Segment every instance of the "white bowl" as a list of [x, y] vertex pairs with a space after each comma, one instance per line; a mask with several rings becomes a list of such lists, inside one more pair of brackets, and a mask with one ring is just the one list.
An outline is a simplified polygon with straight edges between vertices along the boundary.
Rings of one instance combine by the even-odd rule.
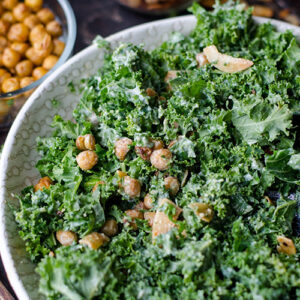
[[[36, 137], [41, 136], [50, 136], [52, 131], [50, 125], [54, 116], [59, 113], [64, 119], [71, 119], [73, 109], [80, 98], [69, 92], [67, 85], [70, 81], [91, 75], [102, 66], [103, 58], [103, 51], [92, 45], [76, 55], [50, 76], [34, 93], [26, 103], [17, 117], [8, 135], [1, 158], [0, 167], [0, 252], [10, 282], [16, 294], [20, 300], [35, 299], [44, 299], [38, 292], [38, 275], [34, 272], [35, 266], [26, 254], [23, 241], [19, 237], [14, 217], [7, 203], [17, 204], [17, 200], [12, 195], [20, 192], [25, 186], [35, 184], [39, 176], [38, 171], [34, 168], [39, 156], [36, 151]], [[192, 16], [184, 16], [150, 23], [132, 28], [110, 36], [107, 40], [115, 47], [121, 42], [130, 42], [136, 44], [144, 44], [146, 49], [152, 50], [168, 39], [170, 33], [176, 31], [186, 34], [190, 33], [196, 23], [196, 19]], [[289, 29], [300, 39], [300, 28], [283, 22], [261, 18], [254, 18], [257, 22], [261, 23], [270, 21], [280, 32]], [[59, 106], [54, 108], [51, 101], [54, 98], [60, 102]]]

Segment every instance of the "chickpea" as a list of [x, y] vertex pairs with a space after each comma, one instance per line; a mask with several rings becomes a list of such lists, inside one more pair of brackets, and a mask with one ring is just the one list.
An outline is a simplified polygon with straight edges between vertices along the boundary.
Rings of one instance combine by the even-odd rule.
[[135, 150], [136, 154], [142, 158], [144, 160], [150, 161], [148, 160], [150, 160], [151, 152], [152, 154], [152, 149], [148, 147], [143, 147], [135, 146]]
[[4, 20], [1, 20], [0, 18], [0, 35], [2, 35], [6, 36], [8, 31], [10, 27], [10, 23]]
[[172, 158], [172, 154], [170, 150], [166, 149], [160, 149], [158, 150], [154, 150], [150, 158], [151, 164], [156, 168], [162, 171], [168, 169]]
[[277, 246], [277, 251], [280, 253], [284, 253], [288, 255], [295, 255], [297, 251], [293, 241], [290, 239], [284, 236], [278, 236], [277, 239], [279, 246]]
[[19, 89], [20, 87], [19, 79], [15, 77], [11, 77], [4, 80], [2, 84], [2, 90], [4, 93], [8, 93]]
[[9, 40], [17, 42], [26, 42], [28, 38], [29, 32], [28, 27], [21, 23], [15, 23], [17, 24], [13, 24], [10, 28], [7, 36]]
[[167, 83], [167, 90], [170, 90], [168, 91], [172, 90], [172, 88], [169, 82], [174, 79], [177, 78], [177, 73], [179, 73], [175, 70], [172, 70], [168, 71], [164, 79], [165, 83]]
[[153, 150], [158, 150], [164, 148], [164, 144], [163, 141], [159, 140], [154, 140], [150, 139], [152, 140], [150, 141], [154, 143]]
[[196, 203], [191, 203], [189, 206], [202, 221], [209, 223], [213, 218], [214, 214], [213, 210], [210, 205], [209, 205], [205, 203], [201, 203], [195, 202]]
[[55, 17], [52, 11], [48, 8], [43, 8], [37, 12], [37, 16], [40, 20], [42, 23], [46, 24], [55, 19]]
[[24, 60], [20, 62], [16, 65], [16, 71], [18, 76], [23, 77], [29, 76], [32, 72], [33, 67], [33, 63], [29, 60]]
[[32, 14], [28, 16], [27, 16], [24, 21], [23, 23], [30, 29], [32, 29], [36, 26], [40, 24], [40, 20], [39, 19], [36, 15]]
[[58, 55], [56, 56], [60, 56], [63, 52], [65, 47], [65, 43], [63, 41], [56, 39], [54, 39], [53, 42], [53, 54]]
[[75, 242], [77, 242], [77, 236], [75, 232], [69, 231], [60, 230], [56, 232], [56, 238], [60, 243], [61, 245], [65, 246], [69, 246], [71, 245]]
[[16, 20], [13, 14], [11, 13], [13, 12], [7, 11], [2, 15], [2, 20], [3, 20], [10, 23], [11, 24], [15, 23], [16, 21]]
[[126, 194], [131, 198], [139, 197], [140, 195], [141, 189], [141, 185], [139, 181], [135, 179], [128, 176], [125, 176], [122, 185], [123, 188], [125, 193]]
[[31, 48], [30, 48], [25, 52], [25, 56], [30, 60], [36, 65], [41, 65], [43, 61], [43, 56], [38, 53], [37, 52], [32, 46]]
[[32, 77], [23, 77], [25, 78], [21, 78], [20, 83], [20, 87], [23, 88], [29, 85], [34, 82], [34, 78]]
[[150, 195], [148, 192], [144, 198], [144, 206], [147, 208], [145, 209], [149, 209], [153, 208], [153, 200]]
[[8, 43], [7, 39], [3, 36], [0, 36], [0, 52], [2, 53], [6, 47], [7, 47]]
[[152, 227], [156, 213], [157, 212], [145, 212], [144, 215], [144, 219], [148, 221], [149, 226]]
[[198, 65], [198, 67], [203, 67], [205, 65], [209, 63], [206, 56], [202, 51], [200, 54], [199, 52], [196, 56], [196, 60]]
[[151, 88], [147, 88], [146, 91], [147, 96], [151, 97], [155, 97], [157, 95], [156, 91]]
[[86, 245], [90, 248], [94, 250], [96, 250], [104, 244], [108, 242], [109, 240], [109, 238], [104, 234], [102, 233], [94, 232], [92, 233], [91, 233], [82, 238], [79, 242], [81, 244]]
[[8, 73], [6, 69], [0, 68], [0, 85], [2, 85], [3, 81], [6, 79], [11, 77], [11, 74], [9, 72]]
[[36, 12], [41, 9], [43, 4], [43, 0], [25, 0], [25, 4], [31, 9]]
[[47, 176], [42, 178], [41, 178], [38, 183], [34, 186], [34, 191], [37, 192], [38, 190], [49, 189], [51, 184], [52, 184], [52, 180]]
[[48, 33], [54, 37], [58, 37], [62, 35], [63, 29], [62, 31], [62, 27], [58, 21], [54, 20], [52, 21], [51, 21], [46, 25], [46, 29]]
[[24, 19], [30, 15], [30, 8], [28, 7], [23, 3], [20, 3], [14, 7], [13, 10], [13, 14], [16, 20], [20, 22], [24, 21]]
[[145, 204], [141, 201], [139, 201], [134, 207], [135, 210], [144, 210], [147, 208], [143, 205]]
[[18, 4], [18, 0], [3, 0], [2, 3], [3, 7], [9, 10], [11, 10]]
[[32, 44], [43, 39], [43, 38], [47, 32], [45, 28], [42, 24], [39, 24], [37, 25], [31, 29], [29, 36], [29, 39]]
[[95, 150], [95, 147], [96, 141], [93, 135], [91, 134], [87, 134], [83, 136], [79, 136], [76, 140], [76, 147], [80, 150]]
[[166, 177], [164, 180], [164, 184], [166, 189], [170, 191], [170, 194], [174, 196], [178, 193], [180, 186], [178, 179], [175, 177]]
[[37, 67], [33, 70], [32, 75], [35, 80], [38, 80], [44, 76], [45, 76], [48, 71], [49, 70], [44, 69], [46, 68], [41, 67]]
[[38, 53], [44, 57], [49, 56], [53, 49], [53, 45], [51, 36], [47, 33], [46, 33], [41, 40], [34, 42], [33, 45], [34, 48], [37, 52]]
[[97, 163], [98, 162], [98, 158], [97, 154], [93, 151], [89, 150], [87, 150], [78, 154], [76, 158], [77, 163], [79, 167], [83, 170], [89, 170], [93, 168]]
[[12, 68], [16, 66], [16, 65], [19, 61], [21, 57], [20, 53], [19, 53], [16, 51], [9, 48], [5, 48], [3, 53], [2, 62], [3, 60], [3, 65], [8, 68]]
[[94, 186], [92, 190], [92, 192], [95, 192], [97, 189], [99, 185], [105, 184], [105, 182], [103, 181], [98, 181]]
[[122, 161], [124, 160], [126, 156], [129, 151], [130, 150], [128, 146], [132, 144], [132, 140], [126, 137], [122, 137], [124, 138], [121, 138], [115, 142], [115, 153], [118, 159]]
[[102, 225], [101, 232], [103, 233], [107, 236], [111, 237], [116, 235], [118, 232], [118, 227], [117, 222], [113, 219], [109, 219], [111, 220], [107, 220], [103, 226]]
[[45, 69], [49, 70], [53, 68], [56, 64], [59, 59], [60, 58], [54, 55], [50, 55], [44, 59], [42, 67], [43, 66]]
[[25, 55], [26, 52], [29, 47], [30, 46], [26, 43], [17, 42], [13, 42], [10, 46], [10, 48], [14, 50], [22, 55]]
[[[125, 223], [123, 224], [129, 223], [130, 227], [132, 227], [135, 231], [137, 228], [136, 219], [142, 219], [144, 218], [144, 214], [141, 211], [133, 209], [130, 209], [125, 211], [126, 216], [123, 221]], [[129, 219], [131, 220], [128, 220]]]

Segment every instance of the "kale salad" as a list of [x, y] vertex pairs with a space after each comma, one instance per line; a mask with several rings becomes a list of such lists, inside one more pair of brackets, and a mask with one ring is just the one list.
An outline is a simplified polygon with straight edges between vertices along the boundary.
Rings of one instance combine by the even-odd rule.
[[54, 136], [37, 139], [37, 148], [42, 157], [36, 165], [42, 177], [36, 185], [25, 188], [19, 197], [20, 207], [14, 212], [21, 236], [40, 276], [40, 292], [50, 299], [148, 299], [152, 300], [227, 299], [300, 299], [300, 147], [299, 143], [300, 87], [300, 48], [291, 31], [279, 32], [269, 23], [257, 25], [251, 17], [251, 9], [245, 10], [243, 6], [230, 1], [224, 5], [216, 4], [214, 10], [209, 13], [196, 3], [190, 9], [197, 18], [197, 23], [193, 31], [187, 36], [177, 33], [170, 34], [169, 40], [152, 51], [146, 51], [142, 45], [122, 44], [113, 50], [108, 42], [99, 38], [95, 41], [106, 52], [104, 65], [95, 75], [76, 84], [70, 83], [70, 92], [80, 94], [80, 101], [73, 113], [74, 121], [68, 121], [57, 115], [53, 120]]

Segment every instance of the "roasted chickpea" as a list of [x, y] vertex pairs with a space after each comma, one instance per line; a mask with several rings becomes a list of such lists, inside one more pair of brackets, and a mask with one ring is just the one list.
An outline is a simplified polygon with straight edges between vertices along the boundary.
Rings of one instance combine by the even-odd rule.
[[136, 219], [142, 219], [144, 218], [144, 214], [141, 211], [133, 209], [130, 209], [125, 211], [126, 216], [123, 221], [125, 225], [126, 224], [129, 223], [129, 226], [133, 228], [135, 231], [137, 228]]
[[7, 39], [3, 36], [0, 36], [0, 53], [2, 53], [6, 47], [7, 47], [8, 43]]
[[39, 190], [43, 190], [44, 188], [46, 189], [50, 188], [51, 184], [52, 184], [52, 180], [47, 176], [42, 178], [41, 178], [38, 183], [34, 186], [34, 191], [37, 192]]
[[7, 33], [10, 27], [10, 23], [4, 20], [1, 20], [0, 18], [0, 35], [6, 36]]
[[47, 32], [45, 28], [42, 24], [39, 24], [35, 26], [31, 29], [29, 36], [29, 39], [32, 44], [43, 39], [43, 38]]
[[162, 171], [168, 169], [172, 158], [172, 154], [170, 150], [166, 149], [160, 149], [158, 150], [154, 150], [150, 158], [151, 164], [156, 168]]
[[178, 193], [180, 186], [180, 184], [177, 178], [175, 177], [166, 177], [164, 180], [164, 184], [166, 189], [170, 191], [170, 194], [174, 196]]
[[33, 45], [34, 48], [37, 52], [38, 53], [44, 57], [49, 56], [53, 49], [53, 45], [51, 36], [47, 33], [46, 33], [41, 40], [34, 42]]
[[2, 3], [3, 7], [9, 10], [11, 10], [18, 4], [18, 0], [3, 0]]
[[33, 63], [29, 60], [23, 60], [17, 64], [15, 68], [16, 68], [16, 72], [19, 77], [25, 77], [31, 75], [33, 67]]
[[143, 147], [135, 146], [135, 150], [136, 154], [142, 158], [144, 160], [150, 161], [148, 160], [150, 160], [151, 152], [152, 154], [152, 149], [148, 147]]
[[156, 212], [145, 212], [144, 215], [144, 219], [148, 221], [149, 226], [152, 227], [154, 220]]
[[65, 47], [65, 43], [63, 41], [56, 39], [54, 39], [53, 42], [53, 54], [58, 55], [56, 56], [60, 56], [63, 52]]
[[34, 82], [34, 78], [32, 77], [23, 77], [25, 78], [21, 78], [20, 83], [20, 87], [23, 88], [29, 85]]
[[95, 147], [96, 141], [93, 135], [91, 134], [87, 134], [83, 136], [79, 136], [76, 140], [76, 147], [80, 150], [95, 150]]
[[59, 58], [55, 55], [50, 55], [48, 56], [44, 59], [43, 64], [42, 66], [46, 69], [49, 70], [53, 68], [56, 64]]
[[37, 11], [41, 9], [43, 4], [43, 0], [25, 0], [25, 4], [31, 9], [36, 12]]
[[54, 37], [58, 37], [62, 35], [63, 29], [62, 31], [62, 27], [58, 21], [54, 20], [52, 21], [51, 21], [46, 25], [46, 29], [48, 33]]
[[130, 150], [128, 146], [132, 144], [132, 140], [126, 137], [122, 137], [124, 138], [121, 138], [115, 142], [115, 153], [118, 159], [122, 161], [124, 160], [126, 156], [129, 151]]
[[103, 226], [102, 225], [101, 232], [103, 233], [107, 236], [111, 237], [116, 235], [118, 232], [118, 227], [117, 222], [113, 219], [109, 219], [111, 220], [107, 220]]
[[141, 186], [140, 182], [136, 179], [132, 178], [128, 176], [125, 176], [123, 180], [122, 186], [124, 190], [125, 194], [126, 194], [131, 198], [139, 197], [140, 195], [141, 190]]
[[11, 24], [15, 23], [16, 21], [15, 17], [13, 16], [12, 12], [8, 11], [6, 11], [2, 16], [2, 20], [3, 20]]
[[32, 14], [28, 16], [27, 16], [24, 21], [24, 23], [29, 29], [33, 29], [36, 26], [40, 24], [40, 20], [39, 19], [36, 15]]
[[150, 140], [154, 143], [153, 150], [158, 150], [164, 148], [164, 144], [163, 141], [159, 140]]
[[56, 238], [60, 243], [61, 245], [65, 246], [69, 246], [71, 245], [75, 242], [77, 242], [77, 236], [75, 232], [69, 231], [60, 230], [56, 232]]
[[108, 242], [109, 240], [109, 238], [103, 233], [94, 232], [90, 234], [89, 234], [82, 238], [79, 242], [81, 244], [86, 245], [90, 248], [94, 250], [96, 250], [104, 244]]
[[7, 35], [9, 40], [16, 42], [26, 42], [28, 38], [29, 32], [28, 27], [21, 23], [16, 23], [11, 26]]
[[167, 83], [167, 90], [172, 90], [172, 88], [169, 82], [174, 79], [177, 78], [177, 73], [179, 73], [175, 70], [172, 70], [168, 71], [164, 79], [165, 83]]
[[40, 20], [42, 23], [46, 24], [55, 19], [55, 17], [52, 11], [48, 8], [43, 8], [37, 12], [37, 16]]
[[17, 21], [22, 22], [24, 19], [30, 15], [30, 8], [28, 7], [23, 3], [18, 3], [13, 9], [13, 14], [15, 18]]
[[147, 208], [145, 209], [149, 209], [153, 208], [153, 200], [150, 195], [148, 192], [144, 198], [144, 206]]
[[198, 67], [203, 67], [205, 65], [209, 63], [206, 56], [202, 51], [200, 54], [199, 52], [196, 56], [196, 60], [198, 65]]
[[43, 56], [41, 54], [37, 53], [37, 51], [32, 47], [30, 48], [26, 51], [25, 56], [30, 60], [36, 65], [41, 65], [43, 61]]
[[2, 85], [3, 81], [6, 79], [11, 77], [11, 75], [6, 69], [0, 68], [0, 85]]
[[97, 163], [98, 162], [98, 158], [97, 154], [93, 151], [89, 150], [87, 150], [78, 154], [76, 158], [77, 163], [79, 167], [83, 170], [89, 170], [93, 168]]
[[278, 236], [277, 239], [279, 246], [277, 246], [277, 251], [280, 253], [284, 253], [288, 255], [295, 255], [297, 251], [293, 241], [290, 239], [284, 236]]
[[29, 44], [25, 43], [17, 42], [13, 42], [10, 46], [10, 48], [14, 50], [22, 55], [25, 55], [26, 52], [29, 47]]
[[33, 70], [32, 75], [35, 80], [38, 80], [44, 76], [48, 71], [48, 70], [42, 67], [37, 67]]
[[5, 48], [4, 52], [3, 53], [2, 62], [3, 60], [3, 65], [8, 68], [12, 68], [16, 66], [16, 65], [19, 61], [21, 57], [19, 53], [14, 50], [13, 50], [9, 48]]

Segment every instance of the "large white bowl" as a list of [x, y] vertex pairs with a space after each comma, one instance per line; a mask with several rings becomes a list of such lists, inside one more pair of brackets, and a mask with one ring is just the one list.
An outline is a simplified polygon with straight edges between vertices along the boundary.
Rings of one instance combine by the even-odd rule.
[[[35, 299], [44, 299], [38, 292], [38, 275], [34, 272], [35, 266], [26, 254], [23, 241], [19, 237], [14, 217], [7, 203], [16, 205], [17, 201], [12, 194], [18, 194], [25, 186], [35, 184], [39, 176], [35, 167], [38, 157], [36, 150], [36, 137], [41, 136], [50, 136], [52, 131], [50, 125], [54, 116], [59, 113], [64, 119], [71, 119], [73, 110], [80, 98], [68, 91], [67, 84], [72, 80], [77, 81], [81, 78], [92, 74], [101, 67], [103, 60], [103, 51], [94, 46], [90, 46], [72, 58], [49, 77], [36, 91], [26, 103], [16, 119], [8, 135], [2, 154], [0, 166], [0, 252], [10, 282], [16, 294], [20, 300]], [[130, 42], [136, 44], [144, 44], [146, 49], [152, 49], [168, 39], [170, 33], [176, 31], [187, 34], [194, 28], [196, 21], [193, 16], [184, 16], [150, 23], [132, 28], [113, 35], [106, 39], [115, 47], [121, 42]], [[277, 27], [279, 31], [292, 30], [296, 36], [300, 38], [300, 28], [283, 22], [261, 18], [254, 18], [257, 22], [261, 23], [269, 21]], [[59, 101], [59, 106], [54, 108], [51, 101], [54, 98]]]

